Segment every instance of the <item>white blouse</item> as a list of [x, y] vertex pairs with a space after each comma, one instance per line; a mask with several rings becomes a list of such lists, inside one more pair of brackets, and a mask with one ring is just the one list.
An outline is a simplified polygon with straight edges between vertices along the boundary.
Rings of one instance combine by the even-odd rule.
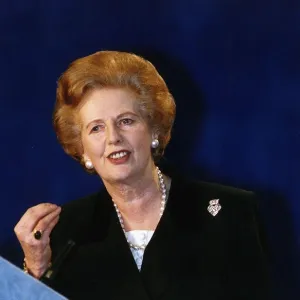
[[[134, 230], [126, 232], [125, 233], [126, 237], [128, 241], [135, 245], [139, 245], [140, 246], [144, 245], [147, 246], [152, 237], [154, 232], [155, 231], [145, 230]], [[130, 248], [135, 261], [140, 272], [143, 260], [144, 250], [139, 250], [131, 248]]]

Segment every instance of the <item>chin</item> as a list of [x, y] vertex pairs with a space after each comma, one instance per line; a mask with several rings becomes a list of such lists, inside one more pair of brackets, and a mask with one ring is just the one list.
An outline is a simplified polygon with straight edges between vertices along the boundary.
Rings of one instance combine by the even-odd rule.
[[124, 182], [131, 177], [134, 173], [133, 169], [128, 166], [118, 166], [111, 169], [110, 167], [109, 173], [108, 171], [104, 177], [103, 175], [103, 178], [107, 178], [108, 181], [115, 182]]

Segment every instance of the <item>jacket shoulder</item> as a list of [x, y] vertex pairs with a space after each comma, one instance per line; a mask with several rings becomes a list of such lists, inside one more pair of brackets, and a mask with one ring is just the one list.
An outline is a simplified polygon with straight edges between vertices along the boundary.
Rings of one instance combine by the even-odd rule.
[[258, 201], [257, 195], [252, 191], [242, 189], [217, 183], [204, 181], [192, 180], [186, 180], [184, 186], [185, 184], [185, 190], [187, 190], [188, 194], [192, 194], [194, 198], [198, 201], [205, 201], [214, 199], [218, 199], [227, 205], [235, 205], [239, 206], [241, 205], [252, 206], [256, 206]]
[[61, 216], [64, 218], [66, 216], [70, 217], [74, 217], [76, 219], [80, 219], [80, 215], [83, 215], [91, 213], [94, 210], [98, 200], [101, 198], [101, 192], [97, 192], [74, 200], [68, 202], [64, 204], [63, 203]]

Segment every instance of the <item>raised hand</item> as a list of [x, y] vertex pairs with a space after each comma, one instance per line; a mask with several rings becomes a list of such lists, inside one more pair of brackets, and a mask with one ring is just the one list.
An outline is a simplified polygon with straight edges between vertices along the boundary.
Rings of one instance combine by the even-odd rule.
[[29, 208], [21, 218], [15, 227], [14, 230], [23, 250], [28, 271], [36, 278], [40, 278], [43, 274], [51, 261], [51, 252], [49, 235], [59, 220], [59, 215], [61, 211], [60, 207], [54, 204], [48, 203], [42, 203], [30, 208]]

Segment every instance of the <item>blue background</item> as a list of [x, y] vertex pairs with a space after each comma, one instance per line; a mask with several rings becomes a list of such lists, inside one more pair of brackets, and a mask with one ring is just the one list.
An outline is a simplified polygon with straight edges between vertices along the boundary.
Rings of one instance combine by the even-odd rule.
[[[49, 1], [11, 0], [1, 2], [0, 16], [1, 118], [1, 183], [0, 254], [17, 264], [22, 260], [22, 254], [13, 232], [13, 227], [27, 208], [38, 203], [47, 201], [60, 204], [95, 191], [101, 186], [98, 177], [86, 174], [77, 163], [65, 155], [56, 140], [51, 121], [57, 79], [71, 61], [99, 50], [120, 50], [131, 51], [144, 56], [154, 63], [165, 79], [176, 99], [178, 112], [171, 143], [165, 157], [183, 171], [201, 179], [214, 181], [256, 191], [262, 196], [261, 211], [271, 255], [270, 259], [274, 283], [274, 299], [297, 299], [299, 295], [300, 207], [299, 201], [300, 159], [300, 2], [295, 0], [203, 0], [95, 1], [55, 0]], [[183, 199], [183, 205], [188, 205], [188, 199]]]

